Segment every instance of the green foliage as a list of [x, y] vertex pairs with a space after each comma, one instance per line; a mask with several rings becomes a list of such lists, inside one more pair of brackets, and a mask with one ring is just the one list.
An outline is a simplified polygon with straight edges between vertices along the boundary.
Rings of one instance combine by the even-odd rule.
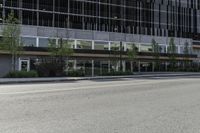
[[73, 71], [69, 71], [68, 74], [69, 77], [84, 77], [85, 75], [83, 71], [79, 70], [75, 70]]
[[[63, 40], [61, 37], [58, 42], [59, 42], [57, 46], [56, 42], [53, 40], [49, 40], [49, 49], [48, 47], [50, 54], [51, 52], [51, 56], [57, 60], [59, 60], [58, 65], [62, 67], [59, 68], [62, 70], [59, 70], [64, 72], [66, 69], [68, 73], [68, 58], [74, 54], [74, 51], [70, 44], [68, 40]], [[67, 60], [65, 63], [65, 58], [67, 58]], [[66, 65], [64, 64], [67, 63]]]
[[187, 72], [189, 68], [188, 65], [189, 67], [189, 61], [190, 63], [189, 58], [190, 51], [189, 47], [189, 43], [186, 41], [184, 45], [184, 51], [183, 49], [184, 57], [184, 63], [183, 67]]
[[186, 56], [187, 55], [190, 53], [189, 45], [190, 44], [186, 41], [184, 45], [184, 49], [183, 52]]
[[6, 78], [33, 78], [38, 77], [38, 73], [35, 71], [28, 71], [30, 72], [24, 71], [11, 71], [13, 72], [9, 72], [5, 77]]
[[170, 65], [171, 69], [174, 71], [176, 63], [176, 46], [174, 42], [174, 38], [171, 38], [169, 43], [168, 50], [169, 55]]
[[49, 52], [50, 52], [52, 56], [59, 57], [59, 56], [66, 57], [72, 56], [74, 52], [73, 48], [71, 48], [71, 44], [70, 46], [69, 41], [63, 41], [63, 40], [61, 37], [58, 42], [59, 42], [57, 46], [56, 42], [53, 40], [49, 40], [49, 45], [48, 49], [49, 47]]
[[39, 77], [62, 77], [66, 76], [66, 75], [63, 70], [63, 65], [59, 63], [55, 60], [51, 61], [46, 61], [37, 65], [36, 68], [36, 69], [38, 73]]
[[127, 54], [129, 59], [131, 60], [135, 60], [137, 56], [138, 52], [138, 50], [135, 44], [133, 44], [131, 49], [129, 50], [128, 50]]
[[3, 29], [1, 35], [2, 33], [2, 39], [0, 43], [0, 48], [1, 50], [5, 50], [9, 52], [12, 56], [12, 70], [15, 71], [16, 61], [16, 57], [21, 54], [22, 54], [23, 47], [21, 43], [20, 42], [20, 35], [21, 31], [18, 19], [16, 18], [15, 17], [13, 11], [8, 15], [8, 16], [6, 20], [5, 21], [5, 26], [4, 24]]
[[160, 52], [161, 48], [157, 42], [153, 39], [152, 40], [152, 53], [153, 51], [154, 60], [155, 68], [158, 70], [160, 70]]
[[174, 42], [174, 38], [171, 38], [169, 44], [168, 49], [168, 53], [172, 54], [176, 54], [176, 46]]

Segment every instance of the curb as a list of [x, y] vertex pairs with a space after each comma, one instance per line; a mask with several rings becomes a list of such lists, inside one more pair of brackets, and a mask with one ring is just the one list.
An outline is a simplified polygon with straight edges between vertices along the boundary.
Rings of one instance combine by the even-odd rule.
[[151, 73], [149, 74], [137, 74], [133, 75], [119, 76], [108, 76], [90, 77], [84, 77], [60, 78], [32, 78], [12, 79], [0, 78], [0, 85], [3, 84], [15, 84], [32, 83], [43, 83], [60, 82], [69, 82], [85, 80], [105, 80], [112, 79], [129, 78], [144, 78], [167, 77], [184, 77], [195, 76], [199, 76], [200, 79], [200, 73], [161, 73]]

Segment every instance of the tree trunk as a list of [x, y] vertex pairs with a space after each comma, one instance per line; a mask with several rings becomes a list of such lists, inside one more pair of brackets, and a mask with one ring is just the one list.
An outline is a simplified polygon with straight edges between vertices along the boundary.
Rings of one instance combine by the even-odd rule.
[[12, 71], [16, 71], [15, 66], [16, 62], [15, 64], [16, 60], [15, 62], [15, 56], [16, 55], [12, 54], [11, 61], [12, 66], [11, 64], [12, 69], [11, 67]]

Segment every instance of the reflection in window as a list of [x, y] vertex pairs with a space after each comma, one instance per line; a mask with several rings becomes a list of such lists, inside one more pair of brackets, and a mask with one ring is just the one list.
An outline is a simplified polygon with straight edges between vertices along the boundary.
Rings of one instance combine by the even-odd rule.
[[138, 51], [139, 48], [138, 44], [132, 43], [126, 43], [126, 50], [128, 51], [133, 49], [134, 46]]
[[160, 45], [160, 52], [163, 53], [167, 53], [166, 48], [166, 46], [164, 45]]
[[23, 37], [22, 36], [21, 41], [23, 45], [23, 46], [28, 47], [36, 47], [36, 38], [28, 37]]
[[90, 41], [77, 41], [77, 48], [80, 49], [92, 49], [92, 42]]
[[[75, 41], [73, 40], [64, 40], [66, 39], [62, 40], [62, 41], [63, 44], [67, 44], [71, 47], [69, 48], [75, 48]], [[59, 39], [58, 42], [58, 44], [61, 44], [61, 39]]]
[[48, 47], [50, 43], [56, 43], [56, 39], [40, 38], [39, 39], [39, 47]]
[[114, 51], [119, 51], [120, 49], [120, 42], [111, 42], [111, 50]]
[[152, 52], [152, 47], [149, 43], [149, 45], [145, 44], [141, 44], [140, 47], [140, 51], [143, 52]]
[[95, 42], [94, 47], [95, 50], [108, 50], [109, 46], [108, 42], [101, 42], [97, 41], [99, 42]]

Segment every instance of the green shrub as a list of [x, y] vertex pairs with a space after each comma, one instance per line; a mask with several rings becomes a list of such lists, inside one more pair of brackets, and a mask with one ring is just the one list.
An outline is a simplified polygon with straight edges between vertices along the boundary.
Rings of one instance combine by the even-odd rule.
[[35, 71], [28, 71], [30, 72], [24, 71], [12, 71], [14, 72], [10, 72], [4, 77], [7, 78], [31, 78], [38, 77], [38, 73]]
[[69, 77], [84, 77], [86, 75], [82, 72], [84, 71], [79, 70], [75, 70], [73, 71], [69, 71], [68, 74]]
[[102, 76], [118, 76], [129, 75], [133, 75], [133, 73], [128, 71], [127, 72], [123, 72], [119, 71], [120, 72], [115, 72], [103, 73]]

